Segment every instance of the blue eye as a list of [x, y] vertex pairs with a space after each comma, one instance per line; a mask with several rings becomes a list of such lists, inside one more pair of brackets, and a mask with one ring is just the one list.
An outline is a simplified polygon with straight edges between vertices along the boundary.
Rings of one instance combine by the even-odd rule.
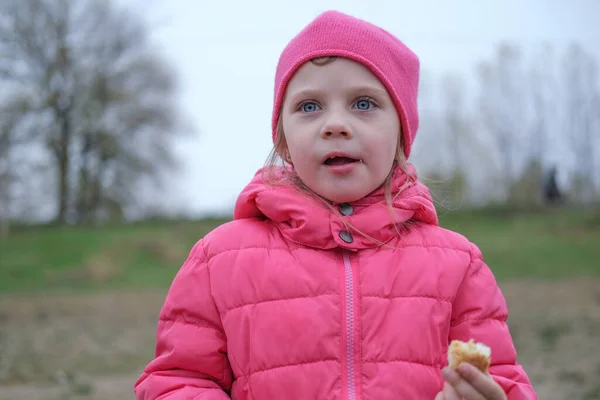
[[357, 101], [356, 106], [359, 110], [369, 110], [372, 106], [373, 105], [372, 101], [364, 99]]
[[311, 113], [316, 111], [320, 108], [319, 107], [316, 103], [312, 102], [306, 102], [302, 104], [301, 104], [300, 108], [303, 112], [307, 113]]

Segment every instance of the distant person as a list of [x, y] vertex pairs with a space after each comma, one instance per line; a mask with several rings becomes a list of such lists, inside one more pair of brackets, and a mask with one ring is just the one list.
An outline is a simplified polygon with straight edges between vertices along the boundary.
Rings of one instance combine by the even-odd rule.
[[[515, 348], [507, 324], [507, 305], [478, 247], [462, 236], [439, 227], [437, 214], [428, 189], [418, 181], [416, 170], [408, 161], [419, 120], [417, 108], [419, 65], [418, 57], [394, 36], [369, 23], [332, 10], [319, 15], [284, 48], [276, 70], [272, 130], [274, 150], [264, 169], [259, 170], [237, 200], [233, 221], [215, 229], [196, 244], [174, 280], [159, 316], [155, 359], [150, 362], [135, 385], [137, 399], [278, 399], [391, 399], [537, 399], [529, 379], [517, 361]], [[472, 338], [492, 348], [490, 372], [482, 372], [467, 362], [455, 370], [448, 367], [447, 351], [451, 340], [467, 341]], [[277, 166], [277, 155], [285, 165]]]
[[557, 182], [557, 171], [556, 167], [554, 167], [550, 170], [544, 185], [544, 199], [547, 204], [555, 205], [562, 202], [562, 195], [559, 189]]

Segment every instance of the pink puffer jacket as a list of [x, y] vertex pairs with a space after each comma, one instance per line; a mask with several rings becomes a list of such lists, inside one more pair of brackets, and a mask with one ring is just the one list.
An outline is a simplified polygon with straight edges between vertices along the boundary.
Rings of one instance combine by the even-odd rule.
[[[512, 400], [537, 398], [523, 369], [516, 362], [516, 353], [506, 324], [507, 312], [505, 301], [477, 247], [458, 234], [438, 227], [436, 213], [426, 188], [418, 184], [406, 190], [394, 203], [395, 222], [413, 221], [399, 237], [381, 191], [357, 203], [337, 205], [342, 217], [290, 186], [273, 187], [262, 183], [260, 171], [239, 197], [233, 221], [219, 227], [197, 243], [173, 283], [159, 318], [156, 358], [150, 362], [134, 387], [138, 399], [258, 399], [262, 400], [283, 399], [339, 399], [366, 400], [433, 399], [443, 385], [440, 369], [447, 364], [446, 353], [450, 339], [474, 339], [487, 343], [492, 349], [493, 364], [490, 371]], [[353, 231], [349, 233], [342, 218], [375, 240], [386, 244], [385, 248]], [[401, 173], [393, 181], [397, 188], [406, 181]]]

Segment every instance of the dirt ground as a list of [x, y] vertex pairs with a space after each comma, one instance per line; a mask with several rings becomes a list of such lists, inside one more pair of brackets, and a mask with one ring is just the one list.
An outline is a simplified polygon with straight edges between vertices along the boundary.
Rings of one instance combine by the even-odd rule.
[[[156, 292], [42, 296], [27, 297], [19, 296], [0, 297], [0, 400], [30, 399], [35, 400], [84, 399], [88, 400], [133, 399], [132, 386], [141, 369], [151, 356], [157, 313], [164, 297], [164, 291]], [[506, 283], [500, 284], [507, 299], [511, 316], [509, 321], [519, 355], [519, 361], [530, 375], [540, 399], [549, 400], [600, 400], [600, 279], [591, 279], [553, 283]]]

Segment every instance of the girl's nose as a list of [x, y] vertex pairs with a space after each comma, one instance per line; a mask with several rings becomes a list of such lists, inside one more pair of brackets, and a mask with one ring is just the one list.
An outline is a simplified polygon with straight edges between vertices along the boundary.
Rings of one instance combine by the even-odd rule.
[[337, 136], [341, 136], [349, 138], [352, 137], [352, 133], [348, 125], [343, 117], [339, 114], [335, 114], [330, 116], [325, 122], [322, 128], [321, 134], [322, 138], [327, 138]]

